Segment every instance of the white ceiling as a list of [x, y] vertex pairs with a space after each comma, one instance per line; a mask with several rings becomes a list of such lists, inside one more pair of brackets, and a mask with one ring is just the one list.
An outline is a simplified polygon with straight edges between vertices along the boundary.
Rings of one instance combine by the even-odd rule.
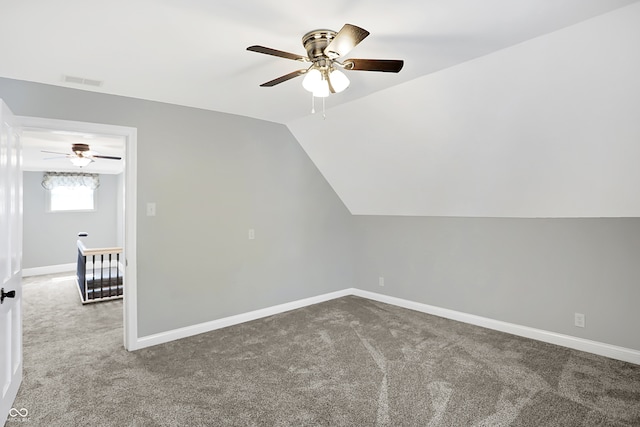
[[[0, 76], [178, 104], [286, 123], [309, 114], [311, 98], [301, 87], [301, 78], [270, 88], [260, 88], [259, 84], [304, 67], [298, 62], [245, 51], [247, 46], [258, 44], [295, 53], [305, 54], [300, 38], [308, 31], [319, 28], [340, 29], [345, 22], [370, 30], [371, 34], [347, 57], [405, 59], [405, 68], [398, 74], [351, 71], [348, 75], [353, 82], [347, 91], [327, 99], [329, 108], [553, 31], [634, 2], [629, 0], [401, 0], [391, 3], [385, 0], [328, 0], [316, 3], [276, 0], [217, 1], [203, 0], [126, 0], [92, 1], [83, 0], [31, 1], [0, 0]], [[62, 82], [65, 75], [103, 81], [99, 88]]]
[[[574, 105], [556, 104], [554, 89], [564, 91], [574, 79], [581, 84], [567, 93], [575, 104], [600, 74], [609, 80], [613, 75], [599, 66], [571, 66], [574, 53], [588, 63], [592, 44], [599, 48], [597, 55], [618, 53], [616, 39], [599, 47], [598, 39], [614, 30], [625, 10], [603, 26], [587, 24], [594, 19], [640, 0], [416, 0], [382, 1], [326, 0], [317, 4], [295, 1], [116, 0], [0, 1], [0, 76], [225, 112], [286, 124], [353, 214], [488, 216], [607, 216], [597, 205], [608, 201], [591, 195], [591, 188], [625, 188], [617, 196], [624, 200], [630, 178], [618, 162], [638, 153], [622, 146], [635, 138], [635, 131], [626, 133], [616, 154], [605, 165], [595, 164], [600, 147], [585, 154], [588, 163], [566, 181], [562, 166], [576, 157], [570, 146], [564, 147], [548, 175], [545, 153], [555, 150], [555, 135], [541, 133], [523, 134], [547, 106], [537, 99], [522, 110], [498, 103], [527, 102], [543, 93], [552, 111], [572, 118], [557, 129], [553, 113], [543, 117], [546, 127], [571, 135], [596, 112], [573, 118]], [[338, 31], [345, 22], [368, 29], [372, 34], [346, 57], [405, 60], [405, 68], [398, 74], [350, 71], [351, 86], [344, 92], [327, 98], [327, 120], [310, 115], [311, 99], [298, 78], [268, 89], [258, 85], [305, 66], [297, 62], [246, 51], [247, 46], [257, 44], [304, 55], [301, 36], [311, 30], [324, 27]], [[535, 71], [556, 74], [554, 63], [546, 63], [548, 57], [576, 74], [560, 73], [564, 80], [548, 86]], [[616, 170], [609, 183], [583, 181], [593, 170]], [[103, 81], [99, 87], [64, 82], [64, 75]], [[495, 130], [486, 126], [508, 120], [495, 141]], [[577, 194], [583, 204], [574, 204], [562, 194]], [[522, 142], [516, 149], [504, 142], [515, 138]], [[481, 149], [491, 142], [496, 158]], [[639, 111], [621, 94], [631, 114]], [[612, 117], [616, 129], [630, 129]], [[104, 147], [91, 147], [108, 156], [108, 144]], [[613, 58], [619, 68], [637, 71]], [[598, 136], [604, 125], [592, 130], [591, 135]], [[638, 9], [634, 6], [631, 18], [637, 21]], [[589, 30], [571, 31], [576, 24]], [[613, 77], [613, 83], [633, 81]], [[598, 97], [611, 96], [598, 88]], [[638, 38], [635, 30], [626, 39]], [[497, 175], [491, 175], [497, 160]], [[532, 157], [541, 163], [527, 163]], [[531, 89], [520, 94], [521, 86]]]

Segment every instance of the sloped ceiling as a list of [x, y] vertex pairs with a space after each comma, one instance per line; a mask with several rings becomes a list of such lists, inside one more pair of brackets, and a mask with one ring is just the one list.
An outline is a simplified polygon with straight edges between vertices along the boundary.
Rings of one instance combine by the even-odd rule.
[[[616, 40], [600, 45], [627, 14], [638, 28], [638, 0], [493, 0], [327, 1], [316, 4], [288, 1], [251, 1], [157, 0], [94, 2], [66, 0], [57, 2], [2, 2], [0, 8], [0, 76], [219, 111], [287, 124], [353, 214], [487, 216], [623, 216], [637, 211], [636, 200], [627, 201], [626, 168], [613, 168], [625, 154], [636, 155], [625, 143], [636, 134], [625, 125], [617, 156], [599, 164], [601, 146], [590, 140], [593, 147], [567, 164], [576, 147], [575, 129], [590, 136], [626, 124], [614, 108], [604, 109], [611, 126], [590, 124], [601, 111], [590, 111], [588, 116], [571, 115], [550, 133], [542, 132], [571, 109], [583, 98], [568, 98], [583, 93], [585, 85], [597, 86], [594, 97], [612, 96], [595, 77], [612, 77], [595, 55], [607, 54]], [[259, 84], [302, 67], [300, 63], [245, 51], [248, 45], [258, 44], [302, 54], [301, 36], [316, 27], [338, 30], [346, 22], [366, 28], [372, 34], [348, 55], [353, 57], [405, 59], [405, 67], [400, 74], [350, 72], [351, 86], [343, 93], [328, 98], [325, 121], [320, 114], [310, 115], [311, 99], [296, 79], [272, 88], [259, 88]], [[591, 203], [587, 201], [594, 180], [583, 181], [592, 170], [614, 170]], [[602, 210], [610, 188], [620, 189], [610, 213]], [[65, 82], [64, 75], [99, 81], [99, 87]], [[564, 50], [555, 45], [555, 36], [584, 27], [574, 39], [560, 40]], [[572, 58], [587, 61], [594, 43], [595, 67], [580, 67]], [[637, 36], [618, 47], [628, 59]], [[616, 92], [615, 102], [634, 103]], [[621, 65], [620, 56], [611, 59], [617, 71]], [[594, 29], [591, 18], [606, 23]], [[566, 102], [559, 102], [554, 95], [560, 91]], [[541, 76], [557, 79], [549, 86]], [[549, 61], [536, 62], [530, 54]], [[562, 156], [549, 155], [559, 149]], [[626, 200], [626, 210], [618, 207]]]
[[619, 217], [640, 215], [640, 167], [640, 54], [640, 3], [626, 8], [385, 90], [331, 110], [325, 120], [308, 116], [290, 123], [289, 127], [352, 212], [358, 214], [506, 217]]

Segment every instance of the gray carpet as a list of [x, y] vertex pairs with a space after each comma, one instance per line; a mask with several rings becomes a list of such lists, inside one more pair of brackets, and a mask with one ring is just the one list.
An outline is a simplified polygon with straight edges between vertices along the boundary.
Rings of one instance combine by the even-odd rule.
[[53, 282], [44, 276], [24, 280], [24, 380], [14, 407], [29, 409], [26, 419], [9, 419], [7, 426], [23, 420], [34, 426], [487, 426], [640, 426], [640, 366], [600, 357], [460, 323], [356, 297], [347, 297], [131, 353], [122, 349], [122, 300], [82, 306], [72, 280]]

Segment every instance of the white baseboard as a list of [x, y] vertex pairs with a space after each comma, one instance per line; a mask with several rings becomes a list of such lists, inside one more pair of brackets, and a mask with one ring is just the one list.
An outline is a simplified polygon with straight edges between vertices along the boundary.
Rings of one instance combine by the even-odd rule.
[[133, 348], [129, 348], [129, 350], [136, 350], [207, 332], [274, 315], [338, 298], [350, 295], [350, 290], [343, 290], [291, 302], [228, 317], [194, 325], [138, 338]]
[[63, 272], [76, 271], [76, 263], [70, 263], [68, 264], [64, 264], [47, 266], [30, 268], [24, 268], [22, 271], [22, 276], [25, 277], [41, 275], [62, 273]]
[[203, 323], [138, 338], [134, 346], [128, 350], [136, 350], [207, 332], [226, 327], [304, 307], [349, 295], [353, 295], [437, 316], [540, 341], [640, 365], [640, 351], [561, 334], [505, 322], [434, 306], [354, 288], [349, 288], [343, 290], [274, 306]]
[[372, 292], [355, 289], [351, 289], [351, 294], [365, 298], [417, 311], [470, 324], [507, 333], [590, 353], [640, 365], [640, 351], [575, 337], [505, 322], [452, 310], [415, 302]]

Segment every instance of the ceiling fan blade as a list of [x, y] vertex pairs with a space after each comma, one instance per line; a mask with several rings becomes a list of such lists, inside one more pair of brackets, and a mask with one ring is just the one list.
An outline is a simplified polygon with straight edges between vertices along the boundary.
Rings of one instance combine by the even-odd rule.
[[49, 157], [42, 159], [45, 160], [53, 160], [60, 159], [69, 158], [68, 154], [63, 156]]
[[382, 72], [390, 72], [397, 73], [403, 68], [404, 62], [403, 60], [391, 60], [369, 59], [356, 59], [352, 58], [344, 61], [345, 69], [350, 70], [375, 71]]
[[123, 159], [121, 157], [113, 156], [96, 155], [88, 156], [88, 157], [93, 158], [106, 159], [119, 160]]
[[56, 152], [52, 151], [42, 150], [40, 151], [44, 153], [57, 154], [67, 156], [71, 155], [73, 154], [67, 153]]
[[258, 45], [254, 45], [247, 48], [247, 50], [259, 53], [271, 55], [288, 59], [301, 61], [304, 62], [309, 62], [309, 58], [296, 54], [278, 50]]
[[308, 71], [305, 69], [301, 69], [303, 70], [298, 70], [285, 75], [275, 79], [267, 82], [260, 85], [262, 87], [271, 87], [291, 79], [297, 77], [306, 73]]
[[337, 58], [346, 54], [350, 51], [370, 34], [367, 30], [350, 24], [345, 24], [335, 37], [324, 50], [325, 55], [333, 59]]

